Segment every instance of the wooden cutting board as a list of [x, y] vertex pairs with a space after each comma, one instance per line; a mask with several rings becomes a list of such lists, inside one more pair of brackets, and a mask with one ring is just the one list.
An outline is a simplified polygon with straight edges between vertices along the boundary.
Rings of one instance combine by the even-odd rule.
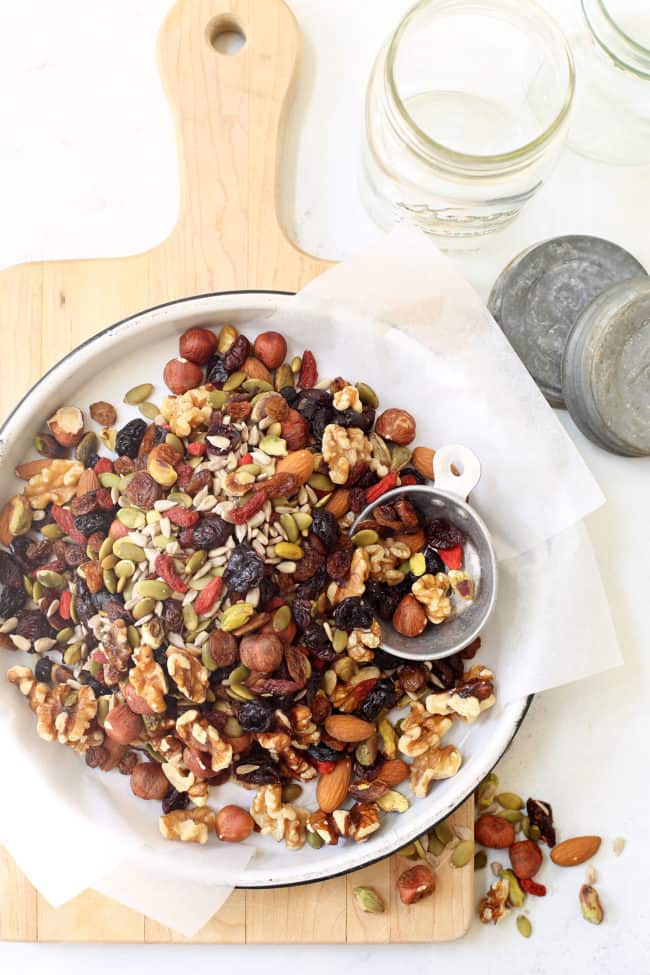
[[[178, 221], [171, 235], [152, 251], [126, 258], [44, 262], [15, 267], [0, 273], [0, 331], [4, 349], [0, 361], [0, 412], [3, 416], [51, 364], [98, 330], [139, 310], [188, 295], [236, 289], [298, 290], [329, 265], [298, 250], [287, 238], [278, 221], [276, 201], [281, 131], [299, 50], [299, 31], [293, 15], [281, 0], [178, 0], [163, 26], [159, 38], [160, 67], [177, 126], [182, 200]], [[442, 867], [435, 896], [408, 910], [395, 901], [395, 878], [409, 864], [397, 856], [349, 876], [303, 887], [271, 891], [237, 891], [193, 941], [207, 943], [372, 943], [445, 941], [464, 935], [473, 914], [473, 872]], [[0, 848], [0, 939], [31, 941], [171, 942], [184, 940], [166, 928], [90, 890], [58, 910], [52, 910]], [[351, 890], [360, 883], [374, 886], [390, 906], [385, 915], [362, 915], [355, 908]], [[212, 44], [218, 34], [235, 29], [246, 37], [245, 47], [235, 55], [220, 54]], [[473, 802], [470, 798], [453, 818], [461, 825], [473, 825]]]

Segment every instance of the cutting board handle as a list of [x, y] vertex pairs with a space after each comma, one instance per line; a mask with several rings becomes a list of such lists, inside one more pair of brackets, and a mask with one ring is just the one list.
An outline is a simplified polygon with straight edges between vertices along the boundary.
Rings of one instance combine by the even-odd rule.
[[[260, 266], [272, 252], [286, 264], [287, 257], [295, 263], [297, 275], [307, 257], [290, 243], [281, 227], [277, 210], [279, 147], [284, 114], [296, 66], [300, 42], [297, 22], [283, 0], [177, 0], [161, 29], [158, 41], [159, 66], [177, 127], [181, 188], [180, 215], [169, 244], [191, 256], [201, 254], [200, 238], [211, 237], [218, 236], [223, 245], [224, 257], [235, 267], [248, 267], [248, 281], [236, 282], [243, 287], [272, 287], [273, 268], [256, 267], [256, 241], [266, 241], [259, 251]], [[219, 53], [213, 41], [224, 31], [241, 32], [246, 42], [236, 54]]]

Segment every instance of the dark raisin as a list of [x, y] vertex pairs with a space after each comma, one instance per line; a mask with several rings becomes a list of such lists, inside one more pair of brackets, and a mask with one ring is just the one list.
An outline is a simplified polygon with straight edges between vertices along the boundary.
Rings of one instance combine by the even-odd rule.
[[191, 529], [191, 543], [193, 548], [208, 550], [225, 545], [235, 528], [215, 513], [207, 515]]
[[16, 615], [23, 607], [27, 599], [27, 594], [23, 588], [15, 589], [9, 586], [5, 586], [0, 594], [0, 618], [6, 620]]
[[89, 492], [81, 496], [73, 498], [70, 504], [70, 509], [73, 515], [73, 516], [84, 515], [96, 510], [97, 510], [98, 506], [96, 495], [94, 492]]
[[92, 746], [85, 752], [85, 763], [90, 768], [100, 768], [109, 760], [109, 754], [107, 749], [102, 745], [98, 746]]
[[97, 592], [92, 594], [92, 598], [97, 611], [102, 611], [107, 612], [108, 607], [112, 607], [115, 601], [116, 600], [120, 601], [120, 597], [110, 593], [107, 589], [102, 588]]
[[375, 720], [382, 710], [389, 710], [394, 707], [397, 701], [397, 692], [392, 680], [388, 678], [380, 678], [355, 712], [358, 717], [371, 722]]
[[323, 626], [316, 622], [311, 622], [304, 631], [303, 640], [306, 647], [311, 650], [321, 651], [331, 647], [331, 643]]
[[176, 633], [180, 635], [183, 629], [183, 617], [181, 603], [177, 600], [169, 599], [164, 601], [162, 615], [166, 633]]
[[417, 484], [425, 484], [428, 480], [413, 467], [405, 467], [400, 470], [400, 478], [406, 477], [413, 478]]
[[302, 630], [306, 630], [312, 622], [312, 603], [311, 599], [304, 596], [296, 596], [291, 607], [293, 617], [298, 627]]
[[356, 428], [360, 429], [365, 433], [370, 433], [374, 424], [375, 416], [375, 412], [370, 406], [364, 406], [361, 414], [352, 409], [348, 409], [343, 411], [334, 411], [334, 417], [333, 421], [340, 426], [347, 428]]
[[49, 622], [45, 615], [39, 610], [29, 610], [22, 613], [18, 618], [18, 622], [14, 633], [33, 642], [38, 639], [45, 637], [51, 637], [53, 632]]
[[127, 497], [131, 503], [142, 509], [151, 509], [157, 501], [161, 498], [163, 493], [162, 488], [146, 471], [137, 471], [129, 482], [125, 492]]
[[[276, 784], [281, 782], [281, 776], [275, 767], [268, 763], [259, 763], [253, 770], [239, 773], [235, 767], [235, 779], [247, 784], [260, 785]], [[248, 756], [245, 756], [244, 760], [240, 763], [240, 767], [247, 768], [255, 763], [251, 762]]]
[[224, 355], [224, 361], [225, 369], [230, 373], [240, 370], [244, 363], [250, 352], [250, 341], [243, 335], [239, 335], [228, 352]]
[[74, 522], [75, 528], [87, 537], [96, 532], [107, 533], [113, 520], [112, 512], [102, 511], [95, 511], [87, 514], [80, 515], [74, 518]]
[[167, 654], [165, 648], [161, 647], [154, 651], [154, 660], [160, 665], [166, 675], [167, 673]]
[[34, 672], [36, 680], [40, 682], [49, 683], [51, 678], [53, 662], [48, 656], [44, 656], [39, 658], [36, 664]]
[[320, 742], [312, 745], [311, 744], [307, 750], [307, 754], [313, 761], [324, 762], [336, 762], [340, 760], [340, 753], [322, 742]]
[[273, 598], [279, 594], [279, 587], [269, 576], [265, 576], [259, 583], [260, 596], [259, 603], [260, 608], [264, 610], [266, 606]]
[[280, 393], [291, 408], [295, 408], [295, 407], [299, 400], [299, 394], [294, 387], [286, 386], [279, 391]]
[[[35, 567], [44, 564], [49, 561], [54, 551], [54, 547], [48, 539], [43, 539], [39, 541], [30, 543], [26, 548], [24, 553], [27, 561], [30, 567]], [[61, 551], [65, 552], [64, 544]], [[61, 554], [55, 552], [55, 555]]]
[[462, 531], [446, 519], [435, 519], [426, 526], [426, 530], [429, 543], [437, 549], [448, 549], [464, 543], [465, 537]]
[[298, 596], [307, 598], [314, 601], [323, 591], [327, 585], [327, 574], [325, 566], [321, 566], [308, 581], [301, 584], [296, 591]]
[[526, 809], [530, 820], [530, 825], [536, 825], [540, 830], [541, 838], [549, 847], [553, 847], [556, 842], [556, 835], [553, 820], [553, 811], [551, 805], [545, 801], [529, 798], [527, 801]]
[[162, 810], [165, 815], [173, 811], [186, 809], [190, 800], [187, 792], [180, 792], [170, 786], [170, 790], [162, 801]]
[[323, 543], [329, 553], [333, 550], [340, 536], [340, 530], [338, 524], [334, 515], [322, 508], [314, 508], [312, 511], [312, 523], [311, 530]]
[[326, 427], [333, 422], [334, 412], [332, 409], [325, 407], [319, 407], [314, 413], [312, 420], [310, 422], [311, 431], [315, 439], [320, 443], [322, 439]]
[[[19, 569], [30, 569], [27, 553], [30, 546], [34, 544], [34, 539], [29, 535], [18, 536], [12, 540], [11, 547], [11, 557], [16, 560]], [[0, 550], [0, 560], [3, 555], [10, 554]], [[40, 527], [47, 522], [41, 522], [39, 526]], [[0, 577], [0, 584], [3, 582]]]
[[373, 620], [373, 612], [369, 605], [363, 601], [358, 597], [348, 597], [341, 602], [337, 607], [335, 611], [335, 622], [338, 629], [349, 631], [356, 628], [366, 630], [371, 627]]
[[115, 688], [111, 688], [98, 681], [95, 677], [91, 677], [86, 683], [93, 691], [96, 698], [114, 693]]
[[123, 427], [118, 432], [116, 437], [115, 448], [117, 454], [129, 457], [133, 459], [137, 457], [139, 448], [145, 434], [147, 427], [146, 421], [140, 419], [135, 419], [130, 421]]
[[462, 678], [464, 669], [463, 661], [458, 653], [444, 659], [431, 661], [431, 681], [436, 688], [447, 690], [453, 688], [458, 681]]
[[249, 545], [241, 544], [232, 551], [223, 577], [226, 584], [230, 589], [240, 593], [244, 593], [257, 586], [264, 576], [264, 563], [260, 557]]
[[348, 499], [348, 504], [349, 508], [353, 513], [358, 514], [366, 507], [365, 490], [360, 487], [353, 487], [350, 491]]
[[0, 551], [0, 583], [14, 589], [18, 589], [22, 588], [22, 573], [18, 561], [6, 551]]
[[395, 670], [401, 664], [401, 658], [397, 658], [381, 647], [379, 647], [374, 650], [373, 664], [379, 668], [383, 672]]
[[353, 778], [366, 782], [374, 781], [378, 776], [384, 761], [383, 757], [378, 757], [375, 762], [369, 766], [365, 766], [355, 760], [353, 767]]
[[325, 555], [324, 548], [317, 535], [310, 534], [304, 545], [304, 552], [303, 556], [297, 563], [294, 577], [297, 582], [305, 582], [313, 577], [317, 571], [324, 567], [325, 559]]
[[86, 624], [91, 617], [96, 615], [97, 610], [92, 595], [89, 591], [84, 581], [79, 576], [76, 581], [75, 609], [80, 622]]
[[64, 549], [63, 556], [65, 561], [68, 566], [75, 568], [87, 561], [88, 557], [87, 553], [83, 546], [72, 543], [66, 543]]
[[357, 487], [365, 489], [372, 486], [377, 483], [379, 479], [375, 473], [367, 468], [360, 471], [353, 481], [349, 481]]
[[434, 575], [438, 573], [446, 571], [444, 563], [438, 553], [433, 546], [429, 545], [424, 549], [424, 554], [426, 565], [426, 569], [427, 573]]
[[350, 569], [354, 550], [350, 547], [345, 549], [338, 549], [328, 556], [326, 564], [327, 573], [330, 578], [340, 582], [348, 576]]
[[[233, 424], [224, 425], [221, 421], [221, 413], [215, 413], [209, 427], [207, 435], [207, 452], [209, 456], [226, 456], [239, 446], [241, 439], [241, 434]], [[215, 446], [210, 440], [214, 437], [224, 438], [227, 442], [226, 446]], [[218, 422], [214, 422], [215, 415], [219, 417]]]
[[167, 436], [169, 432], [165, 427], [159, 425], [155, 425], [154, 428], [152, 443], [152, 447], [157, 446], [165, 442]]
[[206, 381], [220, 390], [228, 378], [229, 373], [225, 365], [224, 356], [217, 353], [211, 357], [207, 364], [207, 370]]
[[370, 605], [380, 619], [387, 620], [391, 619], [400, 601], [410, 590], [410, 586], [403, 582], [393, 586], [382, 583], [371, 582], [366, 583], [364, 598]]
[[237, 719], [239, 723], [244, 731], [261, 732], [269, 731], [273, 727], [274, 721], [274, 711], [267, 705], [259, 701], [247, 701], [242, 703], [239, 709]]

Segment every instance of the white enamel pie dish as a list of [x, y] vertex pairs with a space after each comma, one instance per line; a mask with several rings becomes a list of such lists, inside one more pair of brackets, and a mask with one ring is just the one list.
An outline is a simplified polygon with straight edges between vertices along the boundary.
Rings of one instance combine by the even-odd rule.
[[[75, 349], [45, 374], [16, 407], [0, 429], [0, 498], [5, 499], [20, 489], [13, 468], [28, 456], [35, 435], [58, 406], [73, 403], [86, 411], [91, 401], [104, 400], [120, 405], [125, 391], [137, 383], [150, 382], [157, 384], [151, 400], [159, 402], [164, 394], [162, 371], [166, 362], [177, 353], [177, 337], [189, 326], [216, 327], [230, 321], [253, 338], [256, 332], [271, 326], [260, 322], [290, 306], [291, 295], [275, 292], [228, 292], [188, 298], [146, 310], [107, 328]], [[307, 845], [300, 851], [289, 851], [269, 838], [254, 834], [250, 841], [255, 847], [255, 855], [247, 869], [225, 874], [215, 866], [215, 881], [241, 887], [270, 887], [318, 881], [365, 866], [396, 851], [445, 817], [464, 801], [505, 752], [518, 730], [530, 703], [527, 697], [503, 706], [499, 701], [497, 673], [497, 704], [472, 725], [457, 722], [447, 738], [461, 749], [464, 763], [455, 777], [435, 784], [427, 798], [413, 801], [407, 813], [385, 816], [380, 830], [360, 845], [348, 841], [314, 850]], [[367, 382], [377, 391], [382, 406], [404, 406], [417, 418], [419, 443], [428, 444], [427, 406], [415, 383], [403, 380], [418, 375], [418, 364], [427, 351], [410, 339], [400, 340], [400, 356], [376, 354], [385, 338], [367, 322], [350, 317], [346, 348], [334, 348], [328, 330], [285, 324], [279, 319], [276, 326], [284, 332], [294, 355], [308, 346], [315, 352], [321, 377], [349, 372], [349, 379]], [[146, 804], [130, 797], [128, 782], [120, 775], [106, 775], [87, 769], [82, 760], [61, 746], [39, 740], [34, 726], [26, 747], [47, 750], [48, 760], [75, 760], [84, 788], [94, 788], [100, 775], [102, 788], [116, 792], [113, 801], [123, 809], [128, 795], [134, 818], [150, 817], [152, 836], [158, 835], [159, 803]], [[247, 806], [251, 795], [230, 784], [219, 788], [219, 805], [234, 801]], [[0, 680], [10, 663], [33, 663], [35, 658], [1, 652]], [[14, 688], [9, 688], [11, 705], [24, 710], [27, 705]], [[118, 425], [135, 415], [132, 407], [119, 405]], [[315, 809], [315, 802], [307, 788], [300, 802]], [[216, 844], [204, 847], [206, 857]], [[375, 355], [363, 354], [370, 347]]]

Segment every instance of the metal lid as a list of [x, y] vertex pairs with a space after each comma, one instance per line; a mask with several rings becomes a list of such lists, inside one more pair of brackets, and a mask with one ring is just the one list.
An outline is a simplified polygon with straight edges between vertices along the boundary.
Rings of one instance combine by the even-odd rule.
[[589, 439], [611, 452], [628, 456], [650, 456], [650, 277], [644, 276], [614, 286], [598, 297], [581, 315], [567, 342], [563, 364], [563, 389], [567, 407], [575, 423]]
[[627, 251], [615, 244], [601, 238], [583, 235], [571, 235], [547, 240], [520, 253], [501, 273], [494, 285], [488, 301], [488, 308], [528, 370], [550, 403], [555, 406], [563, 406], [562, 379], [562, 359], [566, 343], [571, 330], [585, 307], [606, 289], [617, 283], [646, 273], [642, 265]]

